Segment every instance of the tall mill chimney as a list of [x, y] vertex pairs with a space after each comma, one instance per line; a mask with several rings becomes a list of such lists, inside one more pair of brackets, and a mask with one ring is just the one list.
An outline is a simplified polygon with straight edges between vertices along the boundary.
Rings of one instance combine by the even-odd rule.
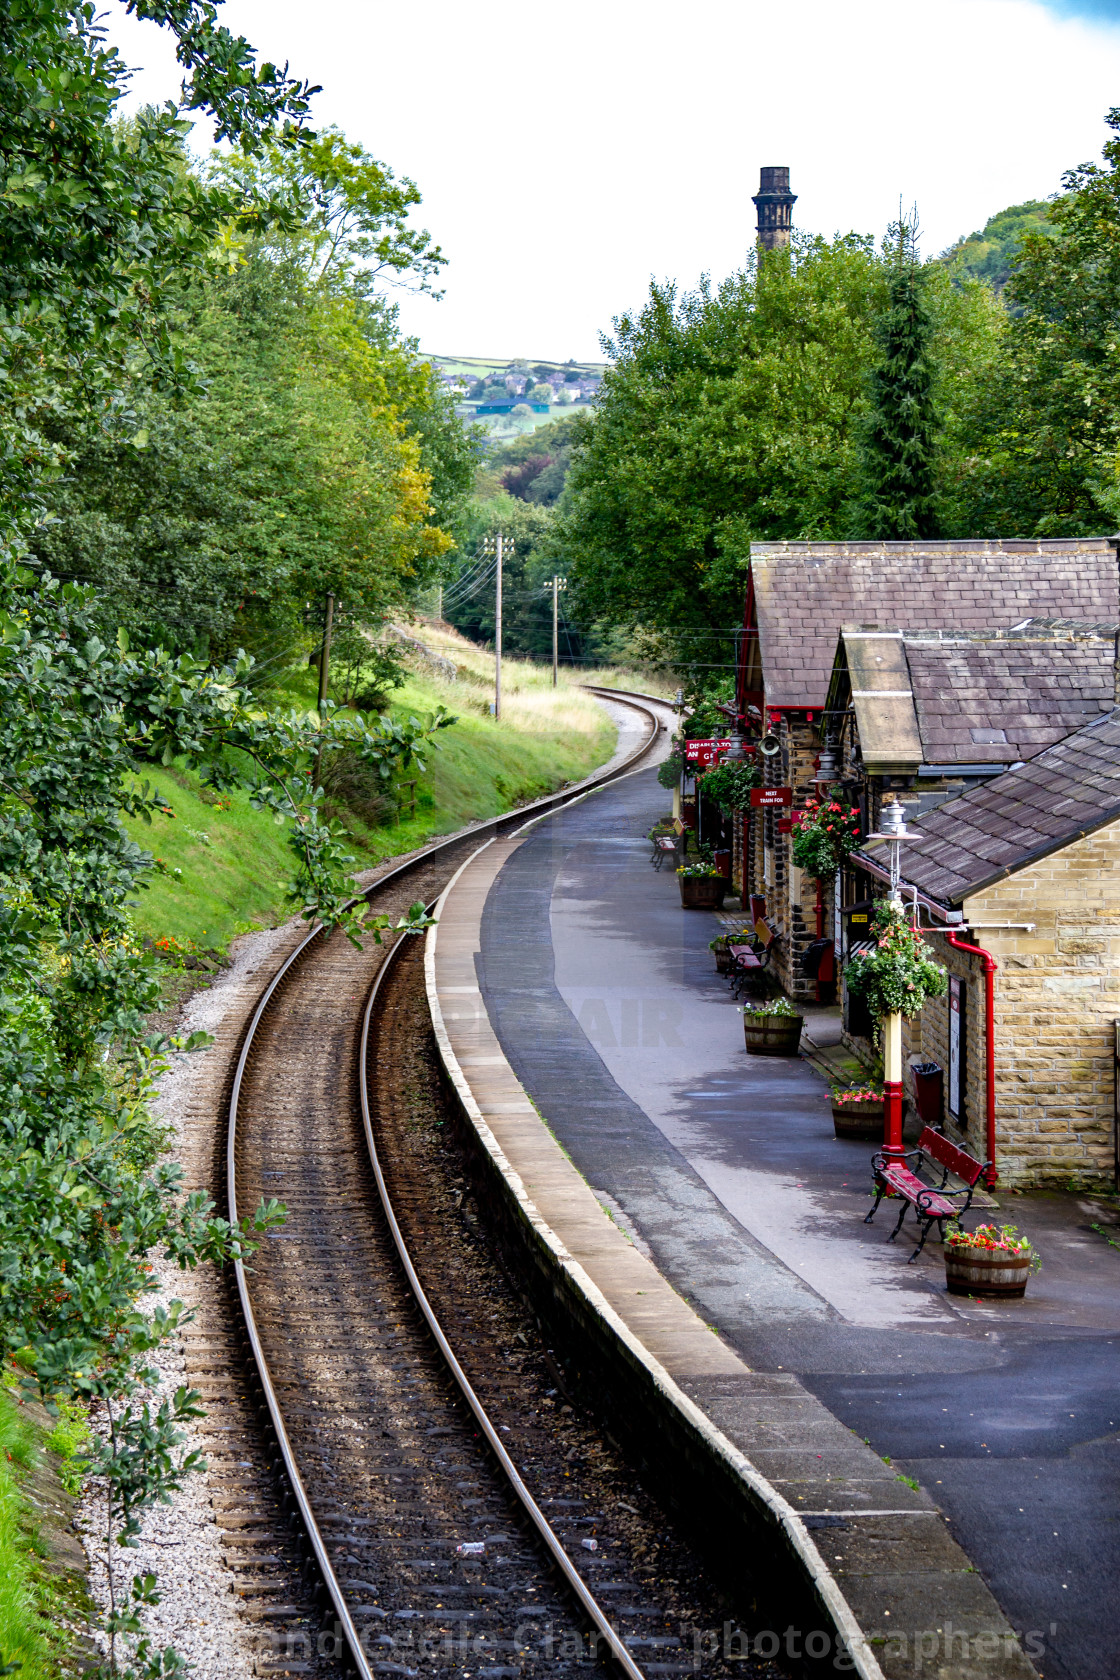
[[792, 221], [792, 209], [797, 197], [789, 191], [789, 166], [770, 166], [760, 168], [760, 191], [752, 198], [757, 210], [757, 232], [759, 244], [767, 251], [788, 246]]

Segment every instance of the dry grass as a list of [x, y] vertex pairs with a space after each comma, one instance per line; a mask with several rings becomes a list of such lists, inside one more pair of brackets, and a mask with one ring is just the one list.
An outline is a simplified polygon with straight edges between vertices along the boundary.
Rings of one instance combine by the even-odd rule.
[[[557, 688], [553, 690], [551, 665], [502, 657], [502, 718], [499, 727], [520, 733], [551, 734], [570, 732], [596, 737], [603, 728], [603, 712], [584, 686], [590, 684], [654, 693], [669, 699], [670, 693], [662, 680], [618, 666], [576, 670], [560, 667]], [[407, 661], [435, 690], [445, 692], [447, 706], [469, 706], [488, 716], [494, 688], [495, 662], [493, 653], [468, 640], [448, 624], [422, 619], [401, 629], [441, 658], [452, 662], [456, 668], [456, 679], [441, 675], [419, 656], [410, 654]]]

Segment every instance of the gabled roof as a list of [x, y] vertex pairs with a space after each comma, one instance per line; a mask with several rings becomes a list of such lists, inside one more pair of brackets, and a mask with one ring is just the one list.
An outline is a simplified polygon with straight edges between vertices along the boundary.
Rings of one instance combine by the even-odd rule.
[[1120, 706], [1035, 756], [1032, 760], [942, 803], [912, 826], [914, 836], [902, 849], [903, 878], [930, 897], [947, 904], [955, 903], [1120, 817]]
[[828, 689], [838, 634], [843, 625], [869, 621], [906, 630], [926, 628], [932, 620], [945, 630], [965, 632], [1016, 626], [1033, 617], [1110, 623], [1120, 618], [1120, 573], [1113, 541], [1104, 538], [908, 543], [784, 543], [751, 545], [751, 569], [767, 704], [778, 707], [821, 708]]
[[853, 707], [863, 762], [870, 773], [912, 772], [920, 765], [966, 766], [1011, 764], [1026, 759], [1112, 709], [1117, 697], [1115, 663], [1120, 623], [1054, 625], [1054, 621], [1035, 620], [1014, 629], [964, 633], [941, 631], [885, 631], [845, 626], [841, 632], [827, 705], [832, 712]]

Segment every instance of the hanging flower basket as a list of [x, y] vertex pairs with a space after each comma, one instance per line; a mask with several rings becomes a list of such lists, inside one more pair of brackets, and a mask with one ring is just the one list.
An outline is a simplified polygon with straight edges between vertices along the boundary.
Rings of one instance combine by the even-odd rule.
[[908, 923], [904, 914], [881, 900], [874, 911], [873, 930], [876, 943], [875, 950], [857, 953], [847, 964], [844, 977], [850, 994], [862, 1000], [876, 1023], [887, 1015], [898, 1012], [908, 1019], [917, 1015], [927, 998], [943, 996], [947, 988], [947, 973], [934, 962], [920, 933]]
[[1002, 1299], [1022, 1298], [1030, 1275], [1041, 1261], [1027, 1238], [1020, 1235], [1014, 1226], [981, 1225], [973, 1233], [954, 1228], [947, 1233], [944, 1247], [947, 1291], [954, 1294]]
[[811, 877], [818, 880], [831, 879], [842, 863], [859, 844], [861, 836], [860, 812], [838, 797], [834, 791], [829, 797], [820, 800], [813, 798], [807, 799], [804, 810], [792, 814], [791, 851], [793, 863]]

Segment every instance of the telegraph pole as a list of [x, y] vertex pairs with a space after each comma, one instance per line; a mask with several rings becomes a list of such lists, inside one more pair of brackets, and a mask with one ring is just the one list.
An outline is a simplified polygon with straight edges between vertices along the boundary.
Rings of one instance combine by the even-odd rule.
[[558, 680], [558, 593], [561, 588], [566, 587], [566, 580], [554, 574], [552, 582], [552, 686], [557, 688]]
[[[320, 728], [322, 726], [324, 705], [327, 697], [329, 677], [329, 664], [335, 596], [328, 592], [326, 599], [326, 606], [322, 646], [320, 652], [317, 707]], [[319, 787], [322, 753], [321, 739], [316, 754], [313, 782], [313, 788]]]
[[[484, 539], [483, 553], [496, 555], [495, 612], [495, 692], [494, 713], [496, 721], [501, 718], [502, 611], [503, 562], [505, 543], [503, 531], [499, 530], [494, 537]], [[512, 541], [508, 546], [512, 550]]]

